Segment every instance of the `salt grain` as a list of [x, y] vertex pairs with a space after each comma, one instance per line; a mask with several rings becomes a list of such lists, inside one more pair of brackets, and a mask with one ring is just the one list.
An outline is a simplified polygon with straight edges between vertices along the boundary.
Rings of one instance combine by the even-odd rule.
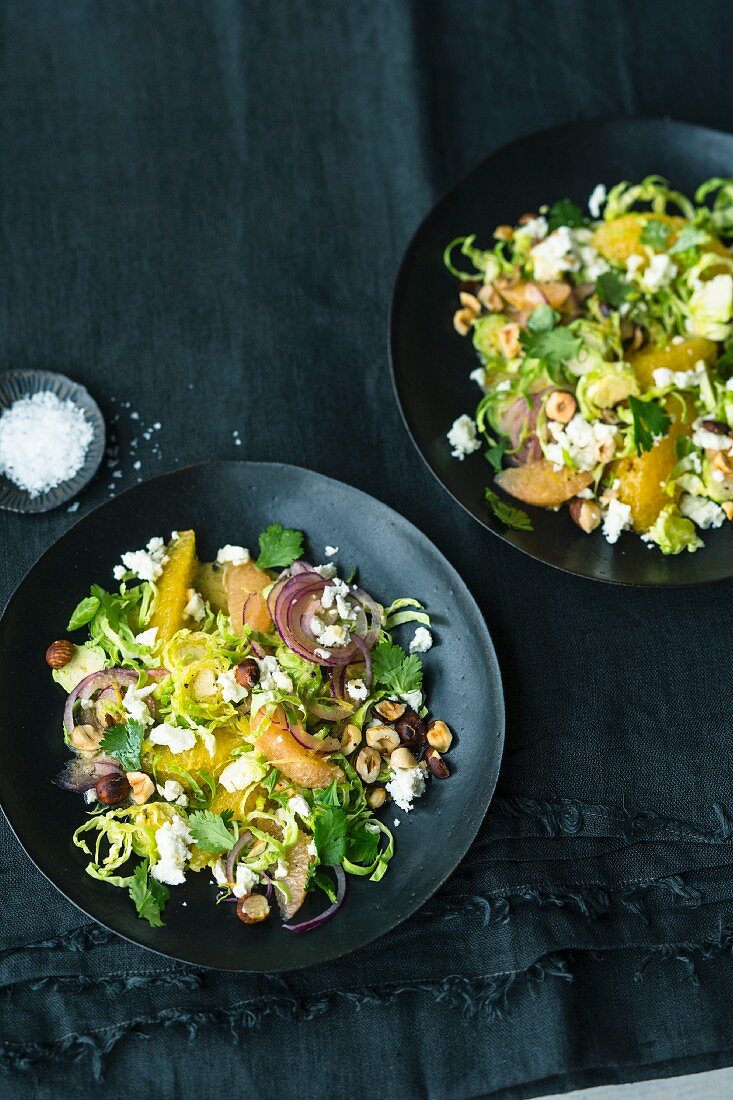
[[82, 409], [69, 400], [62, 401], [52, 392], [41, 392], [16, 400], [0, 417], [0, 471], [28, 494], [31, 499], [58, 486], [74, 477], [83, 466], [93, 435], [93, 429]]

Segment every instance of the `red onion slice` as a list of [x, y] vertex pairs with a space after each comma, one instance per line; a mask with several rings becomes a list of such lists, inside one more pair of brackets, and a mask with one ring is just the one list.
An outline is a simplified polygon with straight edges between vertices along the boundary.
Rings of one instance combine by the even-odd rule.
[[339, 740], [332, 738], [317, 739], [296, 723], [292, 723], [286, 715], [285, 717], [288, 730], [297, 743], [307, 750], [318, 753], [328, 753], [337, 751], [340, 746]]
[[228, 883], [234, 883], [235, 877], [234, 866], [237, 858], [246, 844], [252, 841], [253, 837], [252, 833], [246, 828], [240, 835], [228, 853], [225, 865], [225, 872]]
[[301, 922], [297, 924], [284, 923], [283, 928], [296, 933], [302, 933], [310, 931], [318, 927], [333, 916], [343, 902], [346, 891], [346, 878], [342, 866], [338, 865], [333, 867], [337, 883], [337, 899], [322, 913], [318, 916]]
[[[98, 691], [102, 691], [113, 686], [127, 686], [138, 683], [138, 672], [133, 669], [114, 668], [98, 671], [90, 674], [81, 680], [72, 691], [67, 698], [64, 710], [64, 725], [67, 732], [71, 732], [75, 724], [74, 715], [74, 709], [77, 702], [86, 702]], [[157, 681], [164, 679], [169, 673], [167, 669], [157, 669], [146, 672], [150, 679]], [[151, 713], [155, 718], [155, 703], [149, 696], [146, 701]]]
[[312, 663], [331, 668], [353, 663], [365, 645], [369, 649], [377, 642], [382, 620], [382, 608], [366, 593], [359, 589], [353, 589], [351, 594], [360, 604], [367, 618], [371, 618], [367, 631], [363, 638], [353, 633], [347, 645], [330, 650], [328, 658], [315, 652], [320, 647], [311, 627], [312, 617], [325, 589], [331, 582], [312, 572], [302, 572], [274, 586], [268, 598], [270, 609], [278, 632], [286, 645], [302, 658]]
[[53, 780], [54, 784], [65, 790], [77, 793], [83, 793], [94, 788], [102, 777], [111, 774], [122, 774], [122, 769], [118, 762], [109, 757], [86, 758], [76, 757], [68, 761], [57, 777]]

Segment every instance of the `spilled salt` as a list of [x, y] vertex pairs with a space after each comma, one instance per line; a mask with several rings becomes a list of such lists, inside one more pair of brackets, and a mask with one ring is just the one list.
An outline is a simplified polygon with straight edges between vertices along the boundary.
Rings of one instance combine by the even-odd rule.
[[93, 430], [82, 409], [69, 400], [62, 401], [52, 392], [40, 392], [13, 402], [0, 417], [0, 472], [29, 494], [31, 499], [73, 478], [83, 466], [93, 435]]

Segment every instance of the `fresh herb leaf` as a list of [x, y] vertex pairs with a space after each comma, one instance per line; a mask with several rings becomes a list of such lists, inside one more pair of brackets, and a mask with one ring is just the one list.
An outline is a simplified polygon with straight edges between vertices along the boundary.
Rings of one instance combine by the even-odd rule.
[[495, 440], [492, 438], [484, 454], [485, 459], [489, 462], [496, 473], [501, 471], [503, 463], [503, 458], [509, 446], [508, 440]]
[[566, 361], [575, 357], [581, 348], [581, 340], [577, 337], [566, 327], [559, 327], [549, 331], [535, 332], [521, 332], [520, 338], [525, 354], [528, 358], [535, 358], [543, 361], [552, 369], [559, 369]]
[[366, 828], [367, 821], [360, 821], [353, 824], [348, 834], [346, 854], [349, 862], [368, 865], [373, 863], [377, 856], [379, 843], [379, 833], [372, 832]]
[[341, 807], [323, 806], [315, 816], [313, 837], [320, 863], [327, 866], [334, 866], [342, 863], [346, 853], [346, 841], [348, 822], [345, 811]]
[[559, 314], [546, 303], [536, 307], [530, 315], [527, 322], [527, 326], [530, 331], [539, 333], [551, 331], [559, 318]]
[[485, 491], [485, 496], [491, 510], [498, 520], [511, 529], [530, 532], [533, 530], [532, 522], [526, 512], [511, 505], [496, 494], [488, 487]]
[[733, 343], [726, 348], [718, 359], [716, 365], [716, 369], [719, 376], [722, 380], [726, 380], [733, 375]]
[[682, 228], [675, 243], [669, 250], [670, 255], [682, 253], [692, 248], [696, 248], [706, 242], [710, 239], [709, 234], [703, 230], [691, 225], [687, 225]]
[[259, 539], [260, 554], [256, 562], [257, 566], [262, 569], [285, 568], [291, 565], [303, 555], [303, 533], [297, 530], [284, 528], [280, 523], [269, 524], [265, 531], [260, 534]]
[[326, 874], [320, 871], [316, 871], [312, 873], [310, 881], [314, 886], [322, 890], [333, 904], [337, 901], [337, 895], [333, 880]]
[[140, 756], [142, 743], [144, 736], [144, 728], [141, 722], [130, 718], [125, 724], [119, 723], [109, 727], [100, 743], [101, 750], [115, 757], [126, 772], [139, 770], [141, 766]]
[[654, 445], [657, 439], [667, 434], [671, 424], [671, 419], [658, 402], [652, 400], [646, 401], [631, 395], [628, 400], [633, 420], [634, 436], [637, 454], [650, 450]]
[[315, 801], [321, 805], [332, 807], [339, 807], [340, 803], [338, 787], [338, 783], [335, 778], [327, 787], [316, 791], [314, 795]]
[[653, 218], [646, 223], [642, 231], [640, 239], [641, 243], [649, 246], [657, 251], [663, 251], [666, 249], [671, 232], [671, 226], [659, 220]]
[[80, 601], [80, 602], [74, 610], [68, 623], [67, 630], [74, 631], [87, 624], [93, 619], [100, 605], [99, 599], [95, 596], [90, 596]]
[[401, 647], [387, 639], [380, 642], [372, 652], [373, 679], [396, 695], [402, 695], [421, 690], [423, 671], [422, 665], [416, 654], [407, 655]]
[[573, 228], [581, 227], [585, 224], [586, 219], [580, 207], [568, 200], [564, 199], [556, 202], [551, 206], [547, 215], [548, 231], [550, 232], [562, 226], [567, 226]]
[[165, 886], [149, 874], [149, 863], [146, 859], [136, 867], [129, 885], [129, 895], [135, 906], [139, 917], [148, 921], [151, 927], [163, 927], [161, 916], [162, 911], [169, 897], [169, 892]]
[[204, 851], [215, 853], [230, 851], [237, 838], [236, 826], [233, 832], [229, 829], [232, 817], [232, 810], [225, 810], [220, 815], [208, 810], [192, 812], [188, 818], [188, 826], [196, 845]]
[[609, 271], [601, 274], [596, 281], [596, 293], [599, 299], [614, 308], [618, 308], [629, 296], [633, 290], [632, 284], [613, 271]]
[[687, 457], [696, 450], [696, 446], [688, 436], [679, 436], [675, 442], [675, 453], [677, 460], [681, 460]]
[[279, 778], [280, 774], [279, 770], [277, 768], [273, 768], [262, 781], [262, 784], [266, 789], [271, 796], [275, 786]]

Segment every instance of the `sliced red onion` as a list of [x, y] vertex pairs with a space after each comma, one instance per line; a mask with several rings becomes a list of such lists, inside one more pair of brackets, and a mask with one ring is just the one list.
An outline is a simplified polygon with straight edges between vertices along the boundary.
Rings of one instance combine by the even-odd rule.
[[270, 899], [273, 891], [273, 885], [272, 880], [266, 872], [261, 872], [261, 878], [264, 879], [266, 883], [265, 896], [268, 900]]
[[319, 739], [314, 737], [296, 723], [291, 723], [286, 714], [286, 723], [289, 731], [298, 744], [304, 748], [317, 753], [328, 753], [336, 751], [340, 746], [339, 740], [332, 738]]
[[376, 643], [382, 623], [382, 608], [366, 593], [359, 589], [353, 589], [351, 594], [361, 604], [366, 616], [372, 619], [363, 638], [354, 633], [347, 645], [330, 650], [328, 658], [315, 652], [319, 648], [318, 641], [313, 632], [311, 622], [320, 602], [324, 589], [332, 583], [316, 573], [306, 572], [287, 579], [284, 584], [277, 583], [271, 592], [268, 601], [276, 627], [286, 645], [305, 660], [327, 667], [333, 667], [352, 664], [363, 650], [363, 645], [370, 648]]
[[302, 933], [310, 931], [318, 927], [333, 916], [343, 902], [346, 891], [346, 877], [341, 865], [336, 865], [333, 869], [337, 883], [337, 899], [322, 913], [318, 916], [301, 922], [297, 924], [284, 923], [283, 928], [296, 933]]
[[246, 844], [252, 841], [253, 837], [252, 833], [246, 828], [240, 835], [228, 853], [225, 865], [225, 871], [227, 882], [232, 883], [235, 881], [234, 865], [239, 855]]
[[258, 659], [262, 660], [267, 655], [264, 647], [254, 640], [250, 640], [250, 645], [253, 653]]
[[71, 732], [75, 724], [74, 717], [74, 708], [77, 702], [87, 702], [94, 693], [113, 685], [138, 683], [138, 674], [135, 670], [118, 668], [98, 671], [90, 674], [82, 679], [71, 692], [67, 698], [64, 711], [64, 724], [67, 732]]
[[68, 761], [57, 777], [53, 781], [56, 785], [65, 790], [80, 794], [92, 789], [104, 776], [112, 774], [122, 774], [122, 769], [118, 762], [109, 757], [84, 758], [75, 757]]

